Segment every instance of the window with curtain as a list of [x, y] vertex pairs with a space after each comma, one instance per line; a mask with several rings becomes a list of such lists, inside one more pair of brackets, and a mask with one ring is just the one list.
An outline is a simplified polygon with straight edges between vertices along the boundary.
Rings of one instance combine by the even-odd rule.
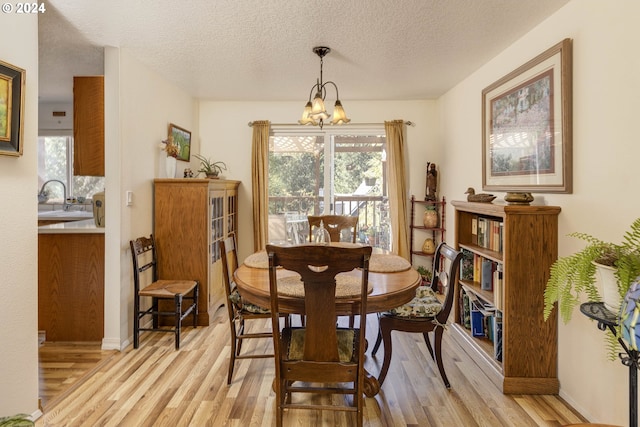
[[309, 235], [307, 216], [329, 214], [359, 216], [356, 241], [389, 250], [391, 249], [391, 232], [387, 192], [386, 141], [384, 128], [355, 129], [343, 127], [322, 130], [301, 128], [281, 129], [274, 127], [269, 140], [268, 184], [269, 192], [269, 241], [276, 243], [301, 243], [307, 240]]

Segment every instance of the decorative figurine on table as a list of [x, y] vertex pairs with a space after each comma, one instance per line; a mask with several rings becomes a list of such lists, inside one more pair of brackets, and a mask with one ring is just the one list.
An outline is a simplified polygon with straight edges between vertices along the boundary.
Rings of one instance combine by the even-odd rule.
[[425, 201], [437, 201], [437, 172], [435, 163], [428, 162], [427, 165], [426, 180]]
[[189, 168], [185, 168], [184, 171], [184, 178], [193, 178], [194, 176], [194, 175], [193, 171]]
[[497, 197], [493, 195], [486, 193], [482, 193], [476, 194], [474, 189], [473, 187], [469, 187], [465, 193], [466, 195], [467, 193], [467, 201], [471, 202], [475, 202], [490, 203]]

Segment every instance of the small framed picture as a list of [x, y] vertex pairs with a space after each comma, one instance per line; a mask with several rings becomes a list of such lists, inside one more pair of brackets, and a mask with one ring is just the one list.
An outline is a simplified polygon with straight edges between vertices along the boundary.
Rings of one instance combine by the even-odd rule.
[[185, 161], [189, 162], [190, 158], [191, 132], [185, 129], [171, 123], [169, 124], [168, 135], [169, 137], [173, 137], [173, 143], [178, 146], [178, 151], [177, 160]]
[[21, 156], [23, 152], [23, 123], [25, 78], [26, 74], [25, 70], [4, 62], [0, 60], [0, 155]]

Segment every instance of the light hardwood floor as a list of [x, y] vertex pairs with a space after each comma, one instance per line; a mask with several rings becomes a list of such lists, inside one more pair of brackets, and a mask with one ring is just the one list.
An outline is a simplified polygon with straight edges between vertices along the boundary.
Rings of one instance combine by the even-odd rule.
[[[60, 362], [82, 359], [82, 352], [95, 362], [81, 363], [67, 383], [76, 384], [65, 392], [66, 383], [47, 387], [47, 383], [61, 383], [60, 379], [51, 379], [52, 366], [41, 366], [41, 376], [49, 370], [49, 375], [41, 378], [44, 401], [44, 416], [37, 421], [38, 426], [274, 426], [274, 394], [271, 388], [274, 372], [272, 359], [241, 360], [237, 362], [232, 384], [227, 386], [226, 381], [229, 353], [229, 333], [226, 312], [222, 309], [216, 313], [216, 320], [210, 327], [185, 328], [180, 351], [174, 350], [173, 334], [143, 333], [140, 349], [113, 353], [81, 348], [74, 357], [73, 351], [60, 345]], [[552, 427], [587, 421], [556, 396], [502, 395], [459, 346], [445, 335], [443, 354], [448, 376], [453, 388], [446, 389], [420, 335], [395, 333], [394, 338], [394, 353], [389, 373], [380, 393], [374, 398], [367, 398], [364, 419], [365, 426], [440, 426], [444, 427], [501, 426], [540, 426]], [[297, 410], [285, 414], [285, 426], [351, 426], [356, 424], [352, 414]], [[376, 376], [382, 363], [382, 348], [375, 358], [367, 355], [367, 369]], [[377, 329], [375, 314], [367, 318], [369, 343], [374, 342]], [[271, 351], [272, 344], [266, 339], [261, 344], [244, 343], [249, 349], [259, 352]], [[41, 353], [55, 353], [54, 346], [43, 345]], [[89, 373], [77, 380], [83, 368]], [[268, 328], [269, 322], [260, 325]]]

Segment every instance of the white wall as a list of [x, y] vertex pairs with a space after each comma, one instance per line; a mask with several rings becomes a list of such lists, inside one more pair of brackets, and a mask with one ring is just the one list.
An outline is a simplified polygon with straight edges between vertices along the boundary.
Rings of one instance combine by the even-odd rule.
[[[242, 181], [239, 192], [239, 256], [242, 260], [253, 251], [253, 230], [251, 188], [251, 149], [252, 129], [247, 123], [256, 120], [268, 120], [275, 124], [289, 124], [296, 123], [302, 112], [305, 97], [301, 97], [301, 102], [223, 102], [203, 101], [200, 105], [201, 154], [216, 161], [223, 160], [229, 168], [223, 174], [225, 178]], [[408, 174], [410, 178], [409, 193], [424, 198], [426, 165], [428, 161], [439, 163], [441, 155], [441, 147], [435, 136], [435, 101], [376, 101], [362, 102], [342, 100], [343, 106], [353, 123], [382, 123], [386, 120], [401, 119], [414, 122], [415, 126], [407, 126], [406, 139], [409, 153]]]
[[39, 414], [38, 408], [37, 279], [37, 201], [37, 137], [38, 115], [37, 97], [38, 91], [38, 42], [37, 15], [2, 14], [0, 20], [0, 60], [26, 70], [23, 146], [23, 157], [0, 156], [0, 197], [3, 201], [0, 231], [2, 261], [0, 265], [0, 311], [2, 315], [0, 363], [0, 417], [18, 413]]
[[[104, 348], [125, 347], [132, 336], [133, 288], [129, 240], [153, 232], [153, 178], [166, 178], [164, 164], [165, 153], [160, 149], [161, 141], [167, 138], [168, 124], [172, 123], [192, 131], [192, 148], [198, 149], [198, 106], [194, 99], [143, 65], [126, 49], [107, 48], [105, 60], [106, 90], [106, 165], [107, 195], [106, 246], [105, 334]], [[176, 176], [181, 178], [184, 167], [192, 167], [189, 163], [179, 161]], [[133, 205], [126, 206], [125, 199], [127, 191], [133, 191]]]
[[[559, 256], [565, 256], [583, 247], [580, 242], [565, 236], [574, 231], [587, 232], [605, 240], [619, 242], [631, 222], [640, 215], [640, 200], [635, 189], [640, 143], [635, 125], [638, 119], [640, 57], [636, 54], [640, 38], [636, 20], [640, 13], [640, 3], [635, 0], [608, 2], [597, 0], [574, 0], [438, 100], [441, 141], [443, 145], [443, 188], [446, 198], [461, 200], [467, 187], [472, 186], [478, 190], [482, 187], [481, 150], [481, 93], [484, 88], [566, 37], [573, 39], [573, 194], [533, 194], [540, 201], [563, 208], [559, 218]], [[559, 324], [559, 377], [562, 396], [591, 421], [624, 425], [628, 424], [628, 370], [618, 361], [608, 361], [602, 332], [576, 309], [570, 324]], [[449, 227], [446, 238], [453, 240], [453, 228]], [[454, 214], [449, 206], [448, 215]]]

